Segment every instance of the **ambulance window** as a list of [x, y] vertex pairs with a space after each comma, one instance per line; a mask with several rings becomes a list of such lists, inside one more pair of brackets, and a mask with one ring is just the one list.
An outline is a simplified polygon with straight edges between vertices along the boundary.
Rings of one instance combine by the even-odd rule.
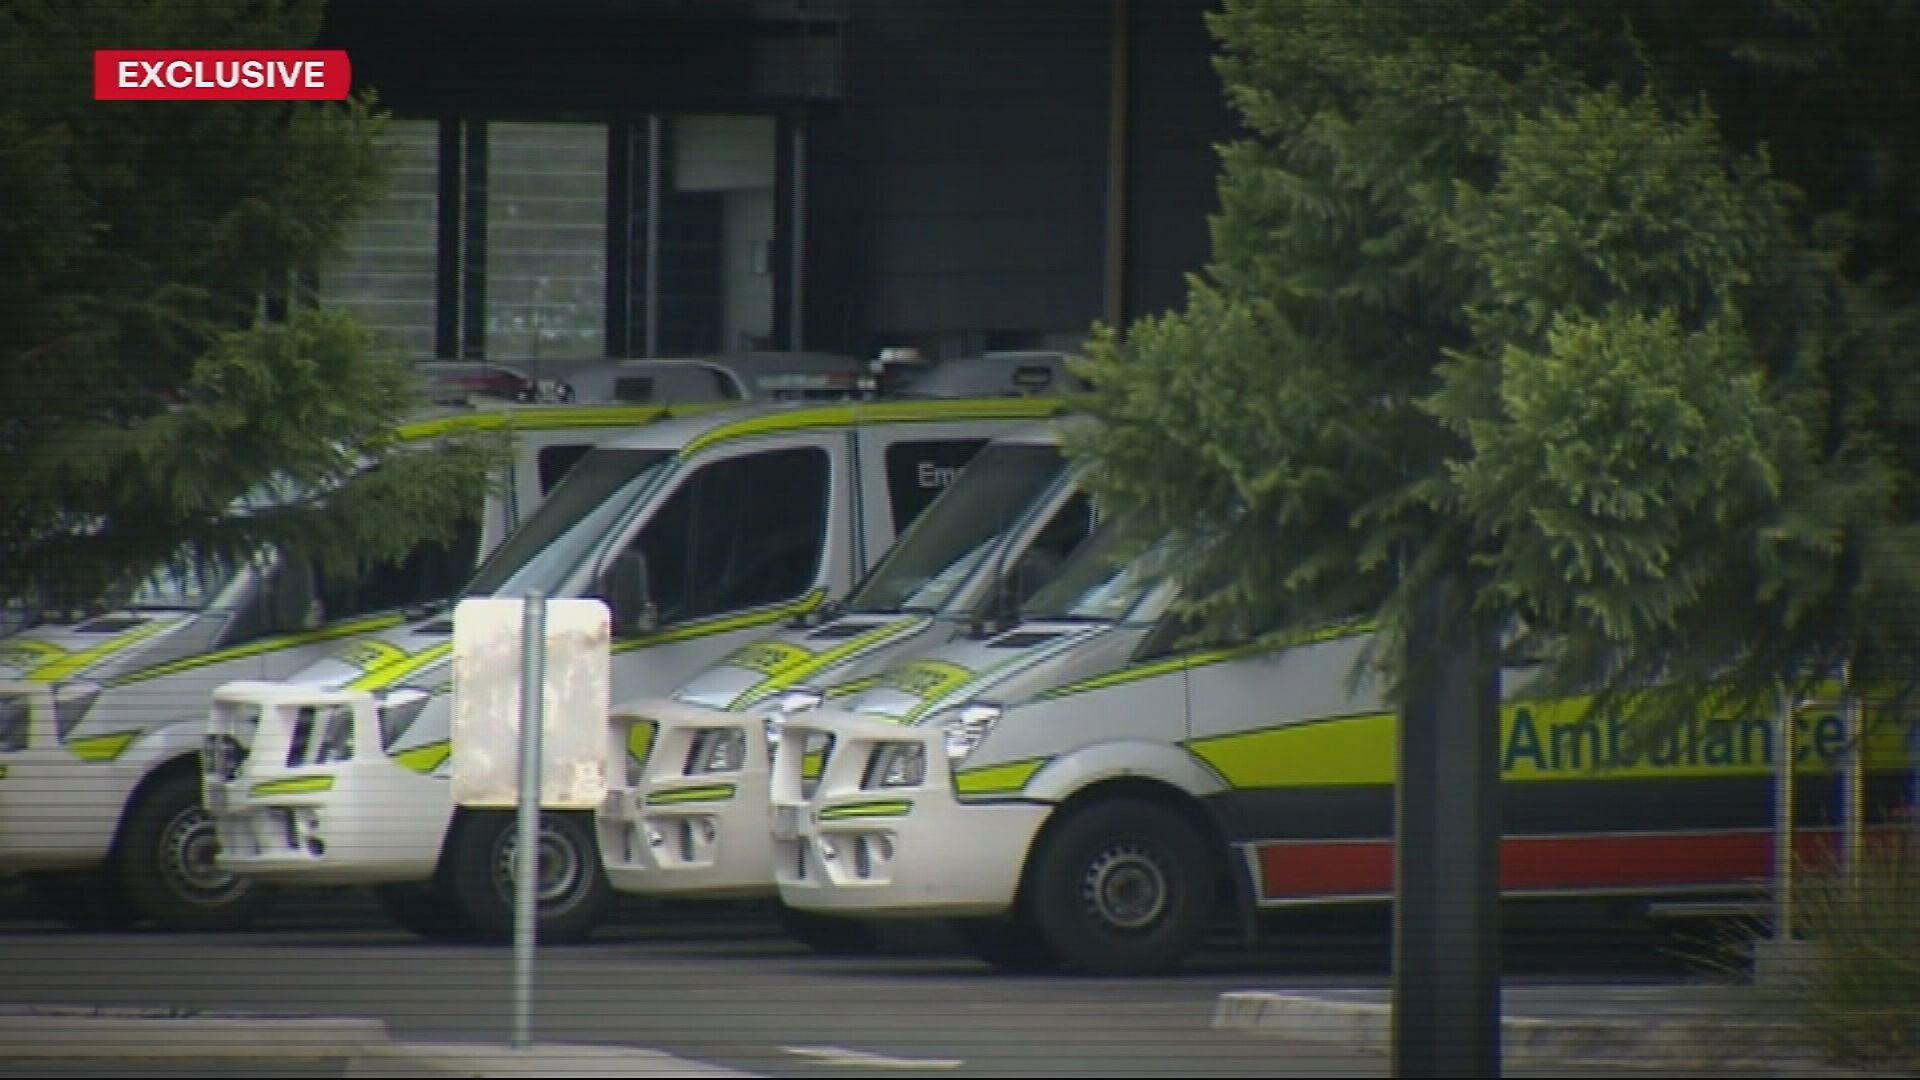
[[537, 456], [538, 481], [543, 496], [550, 492], [572, 467], [582, 459], [592, 447], [591, 443], [542, 447]]
[[403, 560], [372, 565], [360, 577], [333, 578], [319, 575], [318, 590], [323, 616], [328, 622], [452, 597], [471, 575], [477, 562], [481, 530], [478, 516], [463, 520], [451, 537], [444, 541], [429, 541], [416, 546]]
[[650, 594], [662, 623], [679, 622], [789, 600], [801, 595], [814, 583], [827, 535], [830, 458], [817, 446], [766, 451], [716, 462], [699, 469], [666, 501], [633, 543], [646, 557]]
[[986, 443], [984, 438], [950, 440], [901, 442], [889, 446], [884, 456], [895, 536], [902, 534], [911, 522], [951, 483]]
[[1014, 607], [1023, 604], [1058, 574], [1070, 556], [1090, 535], [1094, 521], [1090, 495], [1078, 491], [1055, 514], [1036, 536], [1026, 551], [1022, 553], [1011, 581], [1015, 593], [1004, 600]]

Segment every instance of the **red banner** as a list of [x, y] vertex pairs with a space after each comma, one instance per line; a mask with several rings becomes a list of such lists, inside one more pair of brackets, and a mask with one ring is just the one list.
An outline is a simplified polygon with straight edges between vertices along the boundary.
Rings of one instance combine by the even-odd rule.
[[94, 62], [95, 100], [339, 100], [347, 97], [351, 88], [351, 65], [343, 50], [97, 50]]

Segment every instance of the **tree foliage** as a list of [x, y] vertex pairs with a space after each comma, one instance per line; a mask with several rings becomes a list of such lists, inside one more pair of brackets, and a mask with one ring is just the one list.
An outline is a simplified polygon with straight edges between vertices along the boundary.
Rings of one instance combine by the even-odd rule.
[[[500, 448], [490, 441], [451, 442], [429, 449], [397, 446], [386, 434], [422, 401], [402, 358], [379, 346], [347, 313], [315, 303], [310, 284], [342, 248], [347, 227], [384, 191], [386, 165], [377, 141], [383, 118], [368, 94], [340, 103], [97, 102], [92, 99], [92, 51], [98, 48], [310, 48], [320, 27], [320, 0], [207, 0], [190, 4], [130, 3], [125, 0], [23, 0], [0, 10], [0, 281], [0, 456], [0, 596], [91, 596], [180, 555], [228, 561], [272, 542], [317, 557], [337, 571], [398, 557], [420, 540], [443, 537], [477, 506]], [[232, 507], [270, 481], [304, 494], [236, 516]]]
[[1659, 682], [1756, 700], [1784, 674], [1809, 683], [1843, 661], [1883, 690], [1909, 687], [1920, 635], [1920, 548], [1915, 546], [1914, 249], [1884, 233], [1914, 209], [1913, 141], [1883, 102], [1848, 96], [1885, 75], [1888, 95], [1920, 98], [1910, 69], [1876, 35], [1912, 15], [1885, 0], [1806, 0], [1704, 12], [1633, 0], [1567, 6], [1528, 0], [1433, 0], [1375, 8], [1318, 0], [1229, 0], [1211, 22], [1222, 49], [1216, 65], [1247, 134], [1223, 149], [1212, 259], [1181, 310], [1094, 332], [1087, 409], [1104, 420], [1072, 446], [1096, 466], [1097, 495], [1130, 520], [1139, 544], [1173, 536], [1189, 612], [1209, 633], [1239, 633], [1359, 615], [1377, 617], [1386, 645], [1374, 654], [1394, 677], [1413, 597], [1440, 577], [1468, 583], [1486, 626], [1533, 631], [1552, 644], [1549, 687], [1599, 689], [1601, 706], [1653, 702], [1638, 691]]

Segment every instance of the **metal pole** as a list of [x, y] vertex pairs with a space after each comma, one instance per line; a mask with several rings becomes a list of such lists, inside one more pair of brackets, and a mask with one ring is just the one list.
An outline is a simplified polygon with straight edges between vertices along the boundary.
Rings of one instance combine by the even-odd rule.
[[1856, 693], [1849, 664], [1842, 669], [1842, 714], [1849, 751], [1843, 781], [1843, 863], [1847, 886], [1850, 890], [1856, 885], [1862, 861], [1865, 808], [1865, 762], [1866, 752], [1863, 707]]
[[541, 793], [541, 752], [545, 672], [545, 596], [536, 590], [525, 598], [523, 629], [520, 768], [518, 790], [518, 834], [515, 852], [515, 987], [513, 1048], [526, 1050], [530, 1041], [534, 951], [536, 941], [538, 834]]
[[1775, 818], [1774, 901], [1775, 910], [1773, 940], [1783, 942], [1793, 940], [1792, 868], [1794, 857], [1794, 819], [1793, 808], [1794, 786], [1794, 723], [1797, 712], [1784, 688], [1779, 692], [1778, 723], [1778, 756], [1775, 763]]

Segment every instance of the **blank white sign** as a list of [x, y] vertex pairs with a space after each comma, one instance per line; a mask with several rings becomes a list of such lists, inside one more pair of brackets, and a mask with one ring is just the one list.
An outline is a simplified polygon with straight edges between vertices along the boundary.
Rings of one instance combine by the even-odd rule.
[[[451, 780], [455, 803], [466, 807], [511, 808], [518, 805], [522, 698], [524, 602], [521, 598], [471, 598], [460, 601], [454, 611]], [[546, 645], [541, 758], [541, 806], [558, 809], [594, 809], [603, 801], [607, 787], [608, 714], [610, 707], [610, 619], [608, 607], [600, 600], [561, 598], [546, 601]]]

